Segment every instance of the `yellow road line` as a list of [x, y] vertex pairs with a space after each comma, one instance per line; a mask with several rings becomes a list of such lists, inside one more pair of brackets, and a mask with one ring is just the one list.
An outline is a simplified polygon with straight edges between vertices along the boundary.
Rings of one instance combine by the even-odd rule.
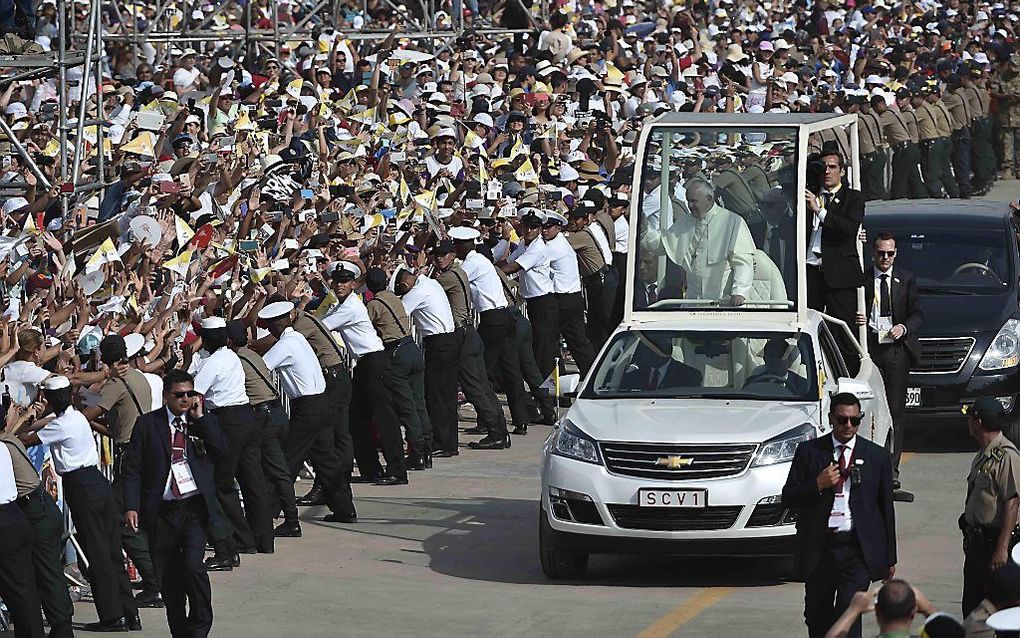
[[725, 587], [703, 589], [676, 607], [639, 634], [637, 638], [664, 638], [671, 635], [682, 626], [733, 592], [733, 588]]

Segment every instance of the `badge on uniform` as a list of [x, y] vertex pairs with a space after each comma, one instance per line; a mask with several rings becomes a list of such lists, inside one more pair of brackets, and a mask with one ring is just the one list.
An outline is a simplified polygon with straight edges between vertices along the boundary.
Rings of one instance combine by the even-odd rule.
[[185, 459], [172, 462], [171, 468], [176, 484], [180, 493], [184, 494], [195, 491], [198, 489], [188, 464]]

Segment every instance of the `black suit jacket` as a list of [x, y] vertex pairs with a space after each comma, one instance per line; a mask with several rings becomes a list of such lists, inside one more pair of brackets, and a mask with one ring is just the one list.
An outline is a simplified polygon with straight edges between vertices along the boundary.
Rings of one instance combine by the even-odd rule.
[[[770, 245], [771, 254], [766, 250], [765, 241], [768, 226], [766, 221], [763, 219], [747, 225], [757, 248], [766, 252], [780, 271], [787, 286], [791, 286], [795, 280], [798, 255], [796, 231], [796, 223], [792, 217], [784, 217], [773, 234], [772, 242], [777, 242], [776, 246]], [[779, 250], [778, 245], [781, 241], [783, 245], [783, 250]], [[788, 294], [794, 295], [796, 291], [789, 291]]]
[[[671, 360], [662, 379], [659, 383], [659, 389], [666, 389], [676, 387], [698, 386], [702, 384], [703, 375], [697, 369], [675, 360]], [[645, 389], [650, 378], [652, 368], [641, 367], [625, 372], [621, 380], [621, 390], [632, 390]]]
[[[881, 447], [858, 436], [855, 444], [854, 463], [860, 462], [861, 485], [851, 487], [849, 503], [853, 524], [871, 579], [875, 581], [887, 578], [888, 567], [897, 563], [891, 463], [888, 452]], [[834, 489], [830, 488], [819, 494], [816, 481], [818, 474], [833, 462], [834, 452], [832, 435], [827, 435], [800, 444], [796, 451], [787, 480], [782, 492], [782, 501], [785, 506], [798, 508], [797, 532], [796, 569], [799, 576], [805, 579], [811, 575], [820, 562], [828, 529], [828, 520], [834, 501]]]
[[[154, 534], [166, 482], [170, 474], [171, 454], [171, 433], [166, 408], [164, 407], [140, 416], [136, 422], [122, 461], [121, 477], [125, 511], [136, 510], [139, 515], [139, 526]], [[221, 456], [227, 453], [227, 440], [215, 416], [208, 414], [188, 424], [187, 456], [189, 468], [208, 510], [208, 534], [213, 541], [229, 537], [232, 530], [219, 503], [216, 493], [212, 455]], [[199, 457], [192, 437], [202, 439], [208, 455]]]
[[[919, 294], [914, 275], [908, 271], [894, 267], [890, 284], [890, 290], [893, 324], [903, 324], [907, 329], [906, 336], [899, 341], [907, 350], [910, 356], [912, 364], [916, 364], [921, 354], [918, 336], [918, 332], [923, 321], [923, 312], [920, 305]], [[875, 287], [869, 283], [865, 285], [866, 308], [869, 312], [872, 307]], [[873, 268], [867, 271], [870, 277], [874, 272]], [[869, 327], [869, 336], [873, 333]]]
[[[826, 285], [831, 288], [854, 288], [864, 285], [864, 276], [861, 268], [858, 250], [858, 234], [864, 218], [865, 208], [865, 201], [861, 193], [843, 185], [826, 206], [826, 217], [822, 224], [821, 244], [822, 252], [822, 260], [821, 271]], [[808, 215], [807, 233], [810, 240], [812, 215]]]

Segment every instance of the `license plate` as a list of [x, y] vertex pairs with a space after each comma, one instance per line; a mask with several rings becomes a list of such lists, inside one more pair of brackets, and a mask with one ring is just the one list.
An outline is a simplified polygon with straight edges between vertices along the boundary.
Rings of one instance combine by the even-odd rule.
[[645, 507], [690, 508], [701, 508], [707, 505], [707, 490], [702, 489], [684, 490], [639, 489], [639, 506]]
[[909, 387], [906, 391], [906, 407], [916, 407], [921, 406], [921, 388], [917, 387]]

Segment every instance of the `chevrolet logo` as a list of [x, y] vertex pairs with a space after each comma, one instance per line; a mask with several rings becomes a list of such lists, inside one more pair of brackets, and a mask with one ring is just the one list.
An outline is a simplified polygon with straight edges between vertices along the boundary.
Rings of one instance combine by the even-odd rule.
[[656, 461], [656, 466], [665, 467], [669, 469], [676, 470], [686, 466], [689, 466], [693, 464], [694, 460], [693, 458], [686, 458], [678, 456], [669, 456], [665, 457], [659, 457]]

